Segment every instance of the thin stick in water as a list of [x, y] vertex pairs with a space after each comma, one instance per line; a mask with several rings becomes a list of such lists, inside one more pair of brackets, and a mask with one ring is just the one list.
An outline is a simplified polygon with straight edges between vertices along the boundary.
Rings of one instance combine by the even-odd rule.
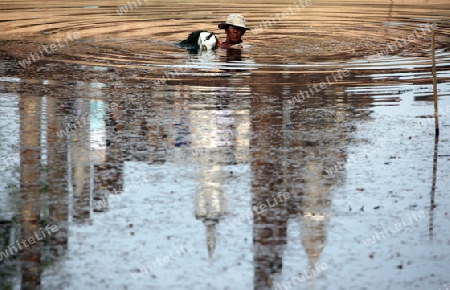
[[432, 43], [431, 47], [432, 53], [432, 65], [433, 83], [434, 103], [435, 126], [435, 136], [439, 136], [439, 126], [438, 109], [437, 88], [436, 64], [435, 55], [435, 32], [436, 31], [432, 30]]

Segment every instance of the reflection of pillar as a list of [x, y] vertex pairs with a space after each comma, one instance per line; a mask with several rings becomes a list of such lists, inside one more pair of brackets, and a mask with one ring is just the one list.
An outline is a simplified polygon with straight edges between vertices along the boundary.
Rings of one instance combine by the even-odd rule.
[[149, 104], [146, 111], [147, 127], [147, 139], [149, 159], [150, 162], [165, 162], [165, 161], [170, 150], [171, 144], [169, 144], [169, 140], [174, 138], [169, 137], [169, 129], [172, 125], [172, 122], [169, 122], [169, 117], [171, 113], [169, 110], [165, 110], [165, 103], [157, 100], [163, 100], [165, 99], [163, 91], [156, 90], [152, 92], [152, 101], [150, 105]]
[[174, 130], [173, 133], [173, 139], [174, 147], [186, 148], [192, 146], [192, 137], [191, 118], [190, 103], [189, 105], [190, 94], [188, 89], [186, 86], [185, 90], [175, 93], [175, 99], [173, 117]]
[[67, 144], [69, 136], [58, 137], [57, 133], [64, 129], [66, 124], [64, 121], [66, 114], [66, 110], [70, 104], [58, 97], [49, 97], [47, 103], [48, 129], [48, 159], [49, 197], [49, 207], [50, 223], [57, 225], [58, 231], [50, 236], [50, 245], [55, 259], [63, 255], [67, 246], [68, 240], [69, 196], [68, 189], [68, 164], [67, 160], [68, 148]]
[[106, 125], [106, 146], [105, 163], [94, 166], [94, 194], [93, 198], [94, 204], [103, 204], [103, 207], [98, 207], [94, 206], [94, 211], [104, 211], [108, 206], [108, 200], [106, 197], [110, 194], [117, 194], [122, 193], [123, 187], [123, 169], [122, 146], [127, 146], [122, 143], [122, 134], [124, 134], [124, 126], [125, 106], [125, 102], [114, 102], [114, 104], [108, 100], [105, 106], [107, 108], [105, 121]]
[[[27, 242], [30, 237], [34, 238], [34, 232], [39, 232], [40, 220], [40, 119], [40, 98], [36, 97], [21, 97], [20, 102], [21, 111], [20, 118], [20, 146], [21, 150], [20, 157], [20, 191], [21, 237], [19, 244], [24, 238]], [[22, 279], [21, 282], [21, 289], [38, 289], [40, 286], [40, 247], [41, 249], [40, 241], [36, 239], [34, 244], [28, 243], [29, 247], [24, 247], [20, 254]]]
[[146, 100], [140, 100], [136, 102], [128, 102], [126, 106], [127, 109], [126, 121], [124, 119], [124, 133], [122, 139], [122, 152], [126, 152], [125, 156], [126, 160], [141, 161], [147, 161], [148, 159], [147, 132], [148, 134], [148, 123], [147, 116], [148, 108], [151, 107], [151, 102]]
[[230, 103], [233, 99], [228, 96], [222, 96], [218, 95], [216, 101], [216, 117], [215, 126], [217, 129], [216, 136], [216, 146], [223, 150], [222, 162], [229, 164], [236, 164], [237, 156], [237, 124], [235, 117], [236, 111], [230, 109]]
[[[282, 257], [286, 242], [286, 229], [287, 219], [286, 200], [280, 201], [275, 204], [273, 200], [279, 192], [284, 192], [283, 183], [283, 143], [280, 135], [283, 129], [282, 108], [282, 100], [280, 95], [279, 100], [274, 97], [271, 99], [264, 97], [264, 100], [253, 98], [250, 116], [252, 132], [252, 138], [250, 143], [251, 151], [251, 167], [253, 175], [252, 192], [253, 199], [252, 206], [257, 208], [259, 212], [253, 211], [254, 276], [254, 289], [268, 289], [272, 286], [273, 274], [282, 272]], [[262, 205], [267, 206], [265, 211], [261, 210]]]
[[[17, 269], [11, 262], [11, 264], [4, 259], [1, 260], [4, 260], [0, 262], [0, 289], [14, 289], [14, 281], [19, 274], [17, 273]], [[6, 249], [11, 245], [15, 245], [16, 238], [12, 237], [13, 223], [8, 220], [0, 220], [0, 248], [2, 251]], [[13, 257], [10, 256], [8, 259]]]
[[73, 206], [74, 220], [85, 221], [89, 219], [90, 213], [90, 134], [89, 118], [90, 114], [90, 101], [83, 99], [77, 99], [78, 114], [75, 118], [80, 119], [81, 126], [71, 134], [70, 139], [71, 149], [70, 151], [72, 167], [73, 202]]
[[237, 163], [249, 163], [249, 129], [250, 125], [249, 118], [249, 110], [235, 110], [236, 136], [236, 155], [235, 159]]

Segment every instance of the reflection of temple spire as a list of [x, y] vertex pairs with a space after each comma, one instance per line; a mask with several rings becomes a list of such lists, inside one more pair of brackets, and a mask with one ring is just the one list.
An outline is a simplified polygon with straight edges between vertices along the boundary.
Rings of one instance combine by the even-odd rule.
[[308, 217], [303, 217], [302, 228], [302, 243], [304, 247], [309, 260], [309, 267], [313, 269], [315, 265], [319, 260], [320, 254], [322, 253], [326, 239], [324, 227], [324, 221], [313, 220], [309, 220]]
[[[197, 193], [196, 200], [195, 214], [197, 219], [202, 219], [206, 228], [206, 238], [209, 258], [212, 259], [216, 246], [216, 226], [221, 218], [227, 211], [227, 194], [222, 188], [222, 169], [224, 164], [234, 163], [234, 154], [229, 154], [225, 153], [227, 149], [234, 152], [236, 144], [235, 140], [236, 136], [235, 132], [236, 130], [234, 119], [234, 114], [232, 110], [227, 110], [230, 100], [217, 96], [216, 103], [216, 110], [205, 111], [191, 110], [185, 110], [189, 115], [184, 117], [190, 120], [191, 130], [190, 149], [195, 150], [196, 154], [192, 154], [193, 157], [192, 162], [198, 166], [200, 176], [198, 180], [200, 187]], [[192, 95], [197, 94], [193, 92]]]
[[209, 259], [212, 259], [216, 245], [216, 221], [211, 221], [205, 220], [204, 222], [206, 226], [207, 231], [206, 238], [207, 238], [208, 254]]
[[196, 217], [201, 218], [213, 220], [218, 220], [223, 210], [223, 206], [221, 202], [223, 198], [223, 192], [220, 188], [220, 174], [221, 166], [216, 165], [206, 170], [202, 170], [201, 175], [201, 181], [200, 179], [201, 187], [197, 198], [196, 211]]
[[[329, 194], [330, 190], [330, 186], [325, 183], [322, 177], [323, 167], [320, 161], [320, 158], [315, 157], [319, 152], [315, 152], [316, 154], [310, 155], [309, 159], [306, 159], [306, 163], [304, 167], [303, 176], [308, 182], [304, 184], [305, 188], [302, 205], [302, 216], [300, 221], [300, 225], [302, 238], [302, 243], [309, 260], [309, 266], [312, 270], [316, 266], [324, 247], [326, 240], [326, 224], [329, 218], [330, 198]], [[310, 148], [309, 151], [312, 152], [317, 151], [317, 149]]]
[[[207, 183], [208, 179], [202, 181], [203, 186], [199, 191], [196, 202], [196, 208], [195, 213], [197, 219], [202, 219], [206, 228], [206, 238], [209, 258], [212, 259], [213, 254], [216, 246], [216, 225], [219, 221], [220, 217], [226, 212], [226, 204], [224, 192], [219, 188], [221, 183], [215, 183], [212, 179], [220, 173], [220, 166], [214, 166], [210, 171], [211, 175], [209, 176], [211, 182]], [[215, 167], [219, 167], [219, 169], [214, 170]]]

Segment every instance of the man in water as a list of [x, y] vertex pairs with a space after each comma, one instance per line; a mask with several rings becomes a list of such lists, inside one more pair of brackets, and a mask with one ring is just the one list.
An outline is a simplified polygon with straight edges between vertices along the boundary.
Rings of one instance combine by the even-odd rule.
[[225, 22], [220, 23], [218, 26], [221, 29], [225, 29], [226, 35], [226, 40], [222, 42], [219, 42], [219, 47], [224, 49], [235, 48], [242, 48], [242, 41], [241, 37], [245, 34], [246, 30], [250, 30], [251, 29], [245, 26], [245, 19], [242, 15], [236, 14], [230, 14]]

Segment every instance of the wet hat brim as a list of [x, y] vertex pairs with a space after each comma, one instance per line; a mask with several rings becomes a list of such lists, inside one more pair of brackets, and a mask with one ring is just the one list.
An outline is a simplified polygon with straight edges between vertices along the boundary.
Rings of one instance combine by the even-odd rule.
[[231, 24], [227, 24], [226, 22], [221, 22], [223, 23], [218, 24], [218, 28], [221, 29], [225, 29], [229, 26], [233, 26], [241, 28], [245, 30], [252, 30], [249, 28], [240, 26]]

